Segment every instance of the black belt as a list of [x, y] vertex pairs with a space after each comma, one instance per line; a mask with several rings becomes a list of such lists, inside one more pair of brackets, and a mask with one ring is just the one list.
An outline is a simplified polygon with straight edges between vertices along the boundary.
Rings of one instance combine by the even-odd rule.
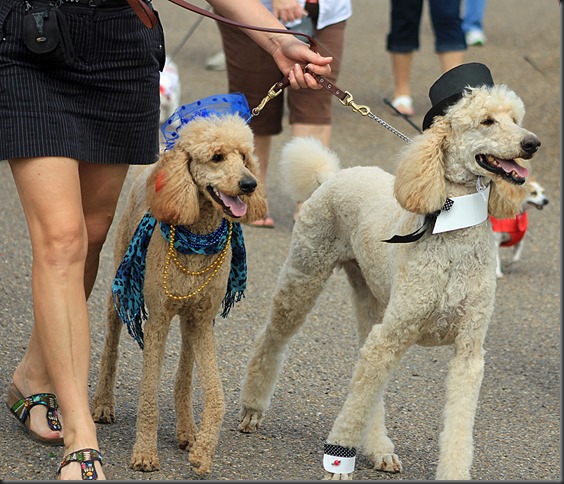
[[127, 6], [128, 4], [127, 0], [63, 0], [63, 4], [73, 4], [94, 7], [104, 7], [111, 8]]

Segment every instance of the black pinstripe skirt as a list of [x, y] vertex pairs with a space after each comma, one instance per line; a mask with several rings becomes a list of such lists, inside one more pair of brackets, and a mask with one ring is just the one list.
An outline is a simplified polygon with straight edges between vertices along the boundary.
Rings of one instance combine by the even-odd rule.
[[56, 67], [42, 62], [27, 49], [22, 39], [22, 25], [25, 8], [23, 0], [0, 0], [0, 160], [22, 157], [61, 156], [94, 163], [150, 164], [156, 161], [159, 142], [159, 76], [165, 60], [164, 36], [161, 24], [153, 29], [146, 28], [125, 1], [123, 7], [92, 7], [64, 2], [60, 8], [67, 21], [76, 57], [70, 66]]

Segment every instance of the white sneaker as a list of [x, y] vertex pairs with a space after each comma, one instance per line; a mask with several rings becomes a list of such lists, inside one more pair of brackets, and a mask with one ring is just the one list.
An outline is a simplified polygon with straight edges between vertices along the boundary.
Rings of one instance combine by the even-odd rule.
[[481, 30], [471, 30], [467, 32], [465, 36], [466, 42], [468, 46], [481, 46], [485, 44], [486, 40], [486, 38], [484, 34]]
[[206, 69], [214, 71], [222, 71], [226, 70], [226, 61], [224, 52], [220, 51], [207, 59], [206, 62]]

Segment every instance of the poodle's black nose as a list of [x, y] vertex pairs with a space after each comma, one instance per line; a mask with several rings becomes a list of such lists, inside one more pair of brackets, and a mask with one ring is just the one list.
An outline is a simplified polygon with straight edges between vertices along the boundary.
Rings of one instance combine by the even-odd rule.
[[251, 193], [255, 190], [257, 186], [257, 180], [253, 178], [248, 177], [241, 179], [239, 182], [239, 186], [243, 193]]
[[521, 147], [527, 154], [531, 155], [535, 153], [538, 149], [541, 144], [540, 140], [535, 136], [527, 136], [527, 137], [523, 139], [521, 143]]

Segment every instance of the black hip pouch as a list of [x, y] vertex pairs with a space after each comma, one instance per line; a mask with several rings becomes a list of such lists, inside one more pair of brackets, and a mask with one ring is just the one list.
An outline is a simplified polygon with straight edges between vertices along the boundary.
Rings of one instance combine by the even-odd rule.
[[74, 49], [66, 20], [63, 14], [57, 6], [50, 4], [33, 5], [26, 11], [24, 16], [23, 31], [24, 42], [26, 46], [35, 56], [38, 62], [42, 63], [47, 67], [56, 67], [64, 65], [72, 65], [74, 58]]

